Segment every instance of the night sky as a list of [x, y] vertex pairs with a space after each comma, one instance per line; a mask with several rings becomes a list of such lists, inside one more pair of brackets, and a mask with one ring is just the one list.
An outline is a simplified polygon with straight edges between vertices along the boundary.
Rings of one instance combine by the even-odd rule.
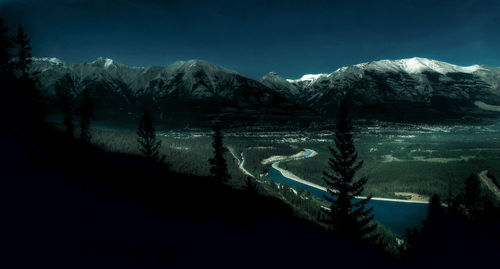
[[329, 73], [340, 67], [374, 60], [408, 58], [417, 56], [435, 59], [461, 65], [484, 64], [500, 67], [500, 1], [432, 1], [428, 0], [326, 1], [276, 1], [270, 0], [220, 1], [100, 0], [79, 1], [43, 0], [0, 0], [0, 14], [11, 27], [22, 22], [31, 38], [34, 56], [53, 57], [76, 63], [93, 60], [100, 56], [107, 57], [126, 64], [135, 66], [166, 65], [178, 60], [203, 59], [255, 78], [273, 71], [287, 78], [296, 78], [308, 73]]

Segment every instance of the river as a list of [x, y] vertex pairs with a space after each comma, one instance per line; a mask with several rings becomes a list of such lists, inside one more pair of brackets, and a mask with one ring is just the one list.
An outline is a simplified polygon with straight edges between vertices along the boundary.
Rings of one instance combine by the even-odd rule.
[[[427, 207], [427, 203], [412, 203], [407, 201], [381, 200], [372, 200], [368, 203], [368, 207], [373, 207], [374, 219], [382, 224], [389, 229], [401, 236], [404, 235], [407, 228], [420, 227], [423, 221], [426, 217]], [[284, 183], [297, 190], [301, 189], [308, 190], [312, 194], [322, 199], [324, 194], [331, 197], [325, 190], [306, 184], [284, 176], [282, 172], [270, 165], [267, 178], [271, 179], [277, 183]], [[305, 149], [304, 157], [309, 157], [313, 151]]]

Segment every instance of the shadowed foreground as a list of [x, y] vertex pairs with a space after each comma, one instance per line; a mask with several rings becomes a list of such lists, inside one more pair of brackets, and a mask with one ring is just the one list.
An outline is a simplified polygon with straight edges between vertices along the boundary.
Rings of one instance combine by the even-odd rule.
[[301, 265], [305, 266], [328, 264], [330, 258], [350, 262], [346, 257], [363, 256], [362, 263], [373, 265], [387, 265], [387, 261], [374, 255], [369, 249], [338, 237], [294, 216], [290, 208], [277, 199], [251, 194], [213, 183], [209, 179], [171, 173], [162, 165], [153, 164], [138, 157], [104, 152], [92, 146], [69, 140], [55, 132], [45, 137], [37, 137], [46, 143], [40, 144], [34, 139], [29, 139], [11, 130], [2, 130], [0, 139], [3, 156], [1, 164], [3, 183], [4, 212], [3, 216], [7, 236], [4, 240], [9, 249], [8, 256], [12, 263], [22, 266], [28, 265], [85, 266], [173, 266], [218, 265], [228, 267]]

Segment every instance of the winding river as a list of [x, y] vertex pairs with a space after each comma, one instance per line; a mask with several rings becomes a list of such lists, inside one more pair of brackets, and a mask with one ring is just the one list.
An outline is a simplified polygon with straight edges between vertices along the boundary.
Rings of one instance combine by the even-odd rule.
[[[375, 220], [379, 222], [399, 235], [404, 235], [407, 228], [420, 227], [422, 222], [426, 217], [427, 203], [423, 202], [416, 202], [405, 200], [378, 198], [374, 198], [368, 203], [368, 207], [373, 207], [373, 212]], [[275, 161], [271, 163], [267, 176], [268, 179], [271, 179], [277, 183], [284, 183], [295, 189], [301, 189], [308, 190], [312, 194], [322, 199], [324, 194], [331, 197], [327, 192], [326, 189], [313, 183], [308, 182], [304, 180], [299, 180], [289, 175], [285, 176], [286, 171], [278, 167], [279, 161]], [[304, 149], [305, 153], [301, 157], [303, 158], [311, 157], [315, 152], [309, 149]]]

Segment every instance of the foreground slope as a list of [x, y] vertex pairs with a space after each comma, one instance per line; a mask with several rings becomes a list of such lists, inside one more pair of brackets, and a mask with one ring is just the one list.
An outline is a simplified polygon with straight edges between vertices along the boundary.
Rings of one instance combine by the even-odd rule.
[[164, 267], [219, 266], [225, 268], [267, 266], [313, 266], [329, 264], [327, 259], [338, 259], [341, 264], [344, 257], [363, 256], [362, 264], [388, 266], [387, 262], [377, 257], [363, 246], [345, 240], [295, 216], [288, 206], [275, 198], [253, 195], [209, 182], [207, 178], [171, 173], [164, 166], [150, 163], [139, 157], [105, 152], [88, 145], [68, 141], [54, 133], [40, 140], [30, 139], [14, 130], [0, 130], [0, 140], [4, 156], [9, 156], [1, 164], [4, 182], [2, 197], [9, 205], [4, 212], [5, 226], [8, 233], [4, 239], [9, 248], [7, 261], [20, 266], [39, 264], [61, 267], [117, 266], [124, 267]]

